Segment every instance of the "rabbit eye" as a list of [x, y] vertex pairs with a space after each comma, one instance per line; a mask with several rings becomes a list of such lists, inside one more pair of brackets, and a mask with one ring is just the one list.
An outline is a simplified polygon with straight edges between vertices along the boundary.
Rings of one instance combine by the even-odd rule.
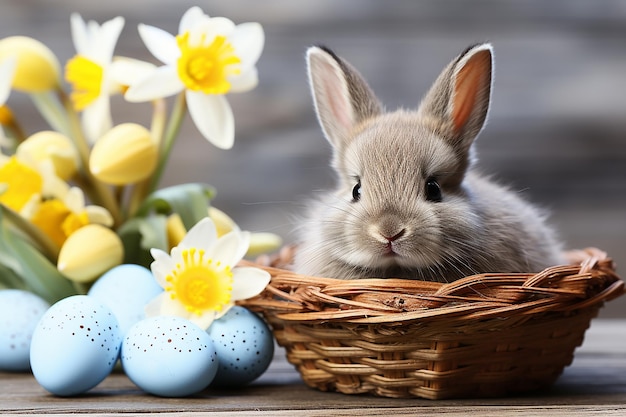
[[434, 202], [440, 202], [442, 199], [442, 195], [440, 186], [435, 178], [429, 177], [426, 182], [426, 200]]
[[357, 183], [354, 187], [352, 191], [352, 195], [353, 199], [354, 202], [359, 201], [361, 197], [361, 182], [359, 179]]

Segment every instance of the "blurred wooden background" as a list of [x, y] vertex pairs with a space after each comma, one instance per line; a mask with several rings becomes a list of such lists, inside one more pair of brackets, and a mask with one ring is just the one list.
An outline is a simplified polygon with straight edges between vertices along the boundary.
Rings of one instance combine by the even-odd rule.
[[[222, 152], [205, 142], [188, 119], [174, 152], [163, 185], [204, 180], [218, 188], [215, 205], [229, 212], [244, 229], [276, 232], [289, 241], [294, 238], [291, 232], [306, 196], [333, 183], [333, 177], [327, 166], [329, 151], [316, 122], [307, 85], [304, 58], [305, 49], [312, 44], [326, 44], [359, 68], [388, 108], [414, 107], [444, 65], [471, 43], [488, 40], [494, 44], [496, 59], [495, 89], [489, 123], [477, 143], [481, 168], [553, 212], [552, 220], [569, 248], [595, 246], [608, 251], [621, 267], [626, 264], [626, 1], [612, 0], [453, 1], [299, 0], [239, 0], [217, 1], [119, 0], [92, 1], [66, 0], [0, 0], [0, 37], [25, 34], [48, 44], [63, 64], [74, 54], [68, 17], [72, 11], [100, 23], [121, 14], [127, 21], [115, 53], [155, 62], [137, 35], [137, 23], [151, 24], [175, 34], [181, 15], [192, 5], [200, 5], [207, 14], [227, 16], [237, 23], [253, 20], [264, 24], [267, 45], [259, 62], [260, 84], [253, 92], [229, 96], [236, 120], [236, 141], [233, 150]], [[9, 103], [30, 133], [47, 128], [26, 96], [12, 92]], [[127, 104], [119, 97], [113, 100], [115, 122], [147, 120], [148, 106]], [[608, 304], [601, 317], [626, 317], [626, 297]]]

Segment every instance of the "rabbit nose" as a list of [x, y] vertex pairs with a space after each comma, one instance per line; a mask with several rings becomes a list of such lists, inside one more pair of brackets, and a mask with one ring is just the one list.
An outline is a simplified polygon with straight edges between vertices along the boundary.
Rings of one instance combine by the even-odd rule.
[[389, 236], [386, 234], [381, 233], [381, 234], [383, 237], [385, 239], [390, 243], [395, 241], [400, 238], [406, 233], [406, 229], [401, 229], [400, 231], [390, 236]]

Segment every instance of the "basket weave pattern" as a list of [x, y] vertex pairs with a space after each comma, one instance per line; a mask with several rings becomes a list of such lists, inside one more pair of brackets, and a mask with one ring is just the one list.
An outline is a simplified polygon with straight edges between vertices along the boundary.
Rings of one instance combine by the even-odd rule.
[[418, 397], [432, 399], [500, 396], [537, 389], [551, 384], [572, 361], [575, 348], [582, 343], [585, 331], [603, 303], [624, 293], [624, 282], [616, 275], [613, 262], [596, 248], [568, 253], [573, 264], [549, 268], [537, 274], [479, 274], [446, 284], [402, 279], [379, 279], [345, 280], [304, 276], [279, 267], [288, 264], [292, 251], [287, 249], [268, 266], [261, 266], [272, 275], [271, 282], [262, 294], [242, 304], [262, 314], [271, 326], [278, 343], [286, 349], [288, 361], [296, 367], [306, 384], [323, 391], [336, 391], [348, 394], [368, 393], [388, 397]]

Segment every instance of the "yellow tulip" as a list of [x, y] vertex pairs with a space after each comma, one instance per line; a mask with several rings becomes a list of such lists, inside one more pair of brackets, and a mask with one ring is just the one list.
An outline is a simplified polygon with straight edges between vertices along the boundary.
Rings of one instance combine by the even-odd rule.
[[68, 237], [60, 251], [58, 259], [57, 267], [60, 272], [73, 281], [81, 283], [91, 282], [108, 270], [122, 263], [124, 254], [122, 241], [111, 229], [95, 224], [90, 224], [79, 229]]
[[58, 88], [61, 84], [60, 79], [60, 65], [54, 53], [46, 46], [42, 43], [32, 38], [23, 36], [12, 36], [0, 40], [0, 61], [6, 58], [13, 56], [17, 57], [17, 64], [12, 84], [13, 88], [20, 91], [30, 93], [36, 93], [43, 92]]
[[234, 229], [238, 229], [238, 227], [232, 218], [222, 211], [212, 206], [208, 209], [208, 215], [214, 223], [219, 238]]
[[125, 123], [114, 127], [97, 141], [92, 150], [89, 162], [90, 171], [99, 180], [106, 183], [116, 185], [123, 185], [135, 183], [149, 177], [156, 167], [158, 155], [157, 146], [152, 139], [149, 131], [142, 126], [134, 123]]
[[250, 244], [246, 256], [252, 257], [267, 253], [270, 253], [278, 249], [282, 245], [282, 241], [281, 237], [275, 234], [271, 233], [252, 233], [250, 236]]
[[168, 216], [166, 224], [166, 229], [169, 247], [172, 248], [178, 245], [186, 235], [187, 231], [185, 227], [179, 214], [178, 213], [174, 213]]
[[[250, 233], [250, 244], [246, 256], [251, 257], [275, 251], [277, 249], [282, 245], [282, 240], [280, 236], [272, 233]], [[213, 222], [217, 231], [218, 237], [222, 236], [233, 230], [239, 230], [239, 228], [232, 218], [224, 212], [212, 206], [211, 206], [208, 211], [209, 216]]]
[[68, 180], [74, 176], [78, 168], [78, 154], [71, 140], [63, 134], [53, 131], [41, 131], [31, 136], [18, 146], [17, 151], [18, 157], [26, 156], [30, 160], [38, 163], [48, 159], [52, 161], [57, 176], [64, 180]]

